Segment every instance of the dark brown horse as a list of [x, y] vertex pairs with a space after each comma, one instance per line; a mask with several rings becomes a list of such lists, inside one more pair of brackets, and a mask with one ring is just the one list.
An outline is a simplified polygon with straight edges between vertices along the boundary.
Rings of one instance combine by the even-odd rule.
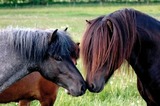
[[[42, 106], [53, 106], [54, 103], [56, 99], [59, 87], [59, 86], [52, 82], [48, 80], [47, 80], [40, 75], [39, 72], [33, 72], [25, 77], [14, 84], [12, 85], [0, 94], [0, 103], [17, 102], [19, 101], [19, 106], [29, 106], [31, 101], [34, 100], [39, 100], [41, 105]], [[74, 64], [77, 64], [77, 60], [79, 57], [79, 44], [78, 42], [76, 46], [75, 44], [75, 51], [73, 52], [71, 52], [71, 57]]]
[[105, 84], [112, 75], [116, 69], [120, 67], [124, 60], [127, 60], [134, 70], [137, 76], [138, 80], [138, 89], [141, 95], [147, 103], [148, 106], [160, 106], [160, 22], [157, 20], [141, 12], [131, 9], [122, 9], [124, 10], [119, 10], [110, 14], [105, 16], [101, 16], [88, 22], [88, 26], [82, 40], [81, 52], [84, 65], [87, 72], [87, 77], [88, 89], [93, 92], [99, 92], [103, 89]]

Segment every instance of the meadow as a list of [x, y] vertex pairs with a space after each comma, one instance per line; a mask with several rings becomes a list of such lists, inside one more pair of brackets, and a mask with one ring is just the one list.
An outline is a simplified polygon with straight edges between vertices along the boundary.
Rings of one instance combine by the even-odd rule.
[[[0, 11], [0, 28], [4, 28], [8, 26], [19, 27], [28, 27], [33, 28], [50, 29], [55, 28], [61, 29], [65, 29], [65, 26], [66, 27], [70, 28], [68, 30], [71, 35], [71, 36], [76, 42], [80, 42], [84, 31], [85, 31], [86, 24], [85, 20], [89, 20], [99, 16], [102, 15], [108, 14], [116, 10], [124, 8], [133, 8], [148, 14], [160, 20], [160, 4], [152, 4], [148, 5], [140, 4], [129, 5], [125, 4], [107, 4], [103, 5], [95, 4], [93, 5], [66, 5], [68, 6], [55, 5], [43, 7], [36, 7], [14, 8], [1, 8]], [[120, 70], [117, 70], [109, 81], [106, 85], [103, 91], [99, 93], [92, 93], [88, 91], [82, 96], [78, 97], [73, 97], [65, 93], [63, 88], [60, 88], [58, 94], [57, 99], [54, 106], [146, 106], [146, 104], [139, 94], [137, 90], [136, 83], [136, 77], [134, 73], [131, 68], [127, 68], [125, 63], [123, 64]], [[81, 60], [79, 58], [77, 67], [85, 77], [85, 72], [84, 72]], [[8, 104], [0, 104], [0, 106], [16, 106], [16, 103], [10, 103]], [[37, 106], [40, 104], [36, 101], [34, 101], [33, 103], [32, 101], [32, 106]]]

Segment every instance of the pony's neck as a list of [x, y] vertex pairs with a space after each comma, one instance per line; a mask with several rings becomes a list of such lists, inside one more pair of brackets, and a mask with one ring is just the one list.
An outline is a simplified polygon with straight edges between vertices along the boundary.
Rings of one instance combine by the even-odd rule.
[[136, 17], [137, 29], [141, 30], [141, 31], [145, 32], [149, 35], [152, 34], [152, 36], [154, 32], [154, 36], [156, 36], [160, 35], [159, 33], [160, 31], [160, 21], [159, 21], [152, 17], [146, 14], [142, 13], [138, 11], [136, 11]]
[[160, 56], [159, 58], [160, 48], [159, 44], [160, 38], [160, 22], [153, 18], [149, 16], [139, 12], [136, 12], [136, 17], [137, 29], [136, 27], [137, 33], [137, 37], [134, 44], [130, 58], [128, 60], [129, 63], [132, 67], [136, 73], [139, 78], [145, 78], [140, 80], [148, 81], [146, 80], [151, 77], [147, 76], [151, 74], [148, 73], [155, 70], [151, 67], [154, 67], [154, 65], [160, 66]]
[[0, 92], [1, 92], [7, 88], [7, 87], [11, 85], [15, 82], [21, 78], [22, 78], [28, 74], [30, 72], [28, 71], [27, 70], [27, 66], [23, 64], [21, 65], [17, 64], [19, 65], [16, 65], [11, 67], [10, 65], [10, 69], [5, 69], [0, 71], [4, 73], [2, 74], [4, 75], [0, 76], [0, 85], [1, 83], [0, 88]]

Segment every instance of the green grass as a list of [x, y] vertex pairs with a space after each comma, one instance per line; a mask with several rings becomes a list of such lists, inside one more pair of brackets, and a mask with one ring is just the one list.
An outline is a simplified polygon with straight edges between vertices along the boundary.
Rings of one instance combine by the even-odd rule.
[[[89, 20], [101, 15], [108, 14], [118, 9], [126, 8], [133, 8], [141, 11], [151, 15], [152, 16], [158, 19], [160, 19], [160, 4], [154, 5], [124, 5], [126, 4], [120, 5], [108, 5], [106, 4], [102, 6], [103, 5], [96, 4], [98, 5], [89, 5], [81, 6], [83, 5], [73, 6], [56, 6], [29, 8], [4, 9], [0, 9], [0, 28], [3, 28], [11, 25], [15, 27], [17, 26], [22, 27], [40, 28], [44, 29], [51, 28], [57, 28], [64, 29], [65, 27], [69, 27], [69, 31], [72, 37], [75, 41], [80, 41], [81, 39], [86, 26], [86, 24], [85, 19]], [[57, 99], [55, 103], [55, 106], [144, 106], [146, 105], [142, 98], [140, 96], [137, 90], [136, 85], [136, 77], [133, 72], [132, 75], [127, 72], [125, 66], [121, 72], [117, 71], [110, 80], [107, 84], [102, 92], [97, 94], [93, 93], [90, 93], [88, 90], [83, 96], [79, 97], [73, 97], [65, 93], [63, 88], [60, 88]], [[78, 62], [78, 67], [84, 75], [82, 64], [80, 60]], [[5, 104], [0, 105], [1, 106], [15, 106], [16, 104], [15, 103]], [[36, 101], [34, 101], [33, 103], [32, 101], [32, 106], [36, 106], [40, 104]]]

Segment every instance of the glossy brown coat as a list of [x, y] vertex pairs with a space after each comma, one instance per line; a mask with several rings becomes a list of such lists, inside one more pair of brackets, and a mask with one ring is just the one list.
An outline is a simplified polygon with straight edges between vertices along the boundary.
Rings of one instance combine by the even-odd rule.
[[17, 102], [19, 101], [19, 106], [29, 106], [30, 102], [30, 101], [35, 100], [39, 100], [41, 105], [42, 106], [52, 106], [56, 99], [57, 94], [58, 90], [59, 87], [55, 84], [49, 81], [44, 78], [37, 72], [33, 72], [25, 77], [21, 80], [17, 82], [0, 94], [0, 102], [3, 103], [14, 102], [12, 101]]

